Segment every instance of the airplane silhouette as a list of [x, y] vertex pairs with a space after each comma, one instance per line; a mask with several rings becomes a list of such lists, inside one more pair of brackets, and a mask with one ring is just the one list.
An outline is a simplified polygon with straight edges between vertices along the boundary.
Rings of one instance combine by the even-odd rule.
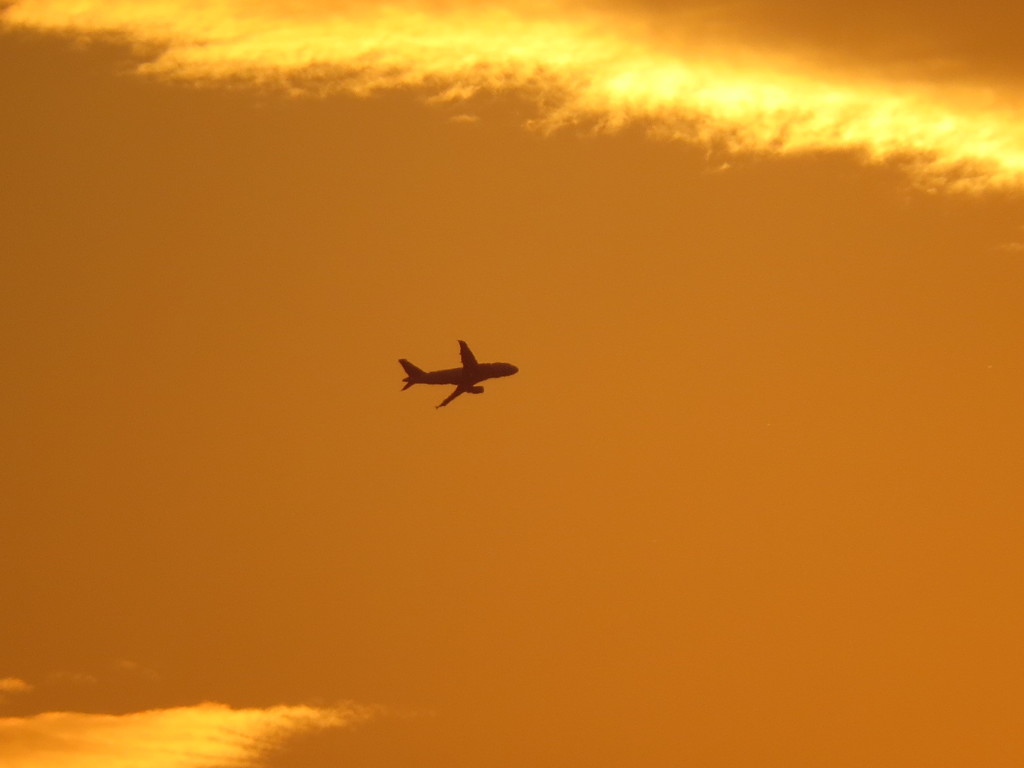
[[403, 379], [405, 383], [402, 392], [415, 384], [442, 384], [455, 385], [456, 389], [435, 408], [443, 407], [464, 392], [476, 394], [482, 393], [485, 389], [477, 383], [490, 378], [510, 376], [518, 372], [516, 365], [501, 362], [493, 363], [479, 363], [465, 341], [459, 340], [462, 367], [426, 372], [404, 359], [398, 360], [408, 375]]

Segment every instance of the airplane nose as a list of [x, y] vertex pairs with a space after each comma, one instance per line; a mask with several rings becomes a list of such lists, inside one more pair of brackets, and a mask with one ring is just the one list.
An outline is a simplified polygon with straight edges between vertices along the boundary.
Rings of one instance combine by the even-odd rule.
[[514, 365], [510, 365], [511, 371], [513, 374], [518, 373], [519, 369], [518, 367]]

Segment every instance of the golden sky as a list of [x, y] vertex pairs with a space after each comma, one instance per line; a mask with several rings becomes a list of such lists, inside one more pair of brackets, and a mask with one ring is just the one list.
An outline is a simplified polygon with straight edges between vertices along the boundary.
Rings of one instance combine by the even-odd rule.
[[[1, 266], [0, 503], [4, 519], [4, 631], [0, 637], [0, 763], [18, 768], [440, 766], [1011, 767], [1024, 760], [1023, 371], [1024, 251], [1021, 13], [1001, 3], [854, 2], [835, 9], [794, 2], [459, 2], [16, 0], [0, 14], [0, 219], [5, 237]], [[459, 338], [483, 361], [512, 361], [521, 371], [436, 411], [445, 387], [401, 388], [400, 357], [427, 369], [457, 366]]]

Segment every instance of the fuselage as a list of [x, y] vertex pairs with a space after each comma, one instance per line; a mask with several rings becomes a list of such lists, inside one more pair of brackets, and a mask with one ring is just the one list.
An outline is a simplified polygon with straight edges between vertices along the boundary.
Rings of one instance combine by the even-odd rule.
[[487, 379], [510, 376], [518, 372], [518, 367], [508, 363], [479, 363], [470, 348], [464, 340], [459, 340], [461, 367], [431, 371], [424, 371], [403, 357], [398, 361], [408, 375], [403, 380], [404, 384], [403, 391], [417, 384], [452, 385], [456, 387], [436, 408], [442, 408], [463, 393], [482, 394], [485, 389], [477, 383]]
[[415, 377], [414, 383], [470, 386], [487, 379], [509, 376], [518, 372], [518, 368], [512, 364], [498, 362], [496, 363], [480, 363], [471, 367], [461, 367], [427, 372]]

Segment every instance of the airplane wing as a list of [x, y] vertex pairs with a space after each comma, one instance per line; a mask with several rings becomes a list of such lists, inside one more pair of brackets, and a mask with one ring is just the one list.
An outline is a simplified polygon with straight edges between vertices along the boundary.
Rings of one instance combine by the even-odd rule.
[[475, 367], [477, 364], [477, 360], [465, 341], [459, 340], [460, 350], [460, 354], [463, 367]]
[[466, 391], [463, 387], [457, 386], [455, 390], [438, 405], [434, 407], [440, 408], [445, 406], [461, 394]]

